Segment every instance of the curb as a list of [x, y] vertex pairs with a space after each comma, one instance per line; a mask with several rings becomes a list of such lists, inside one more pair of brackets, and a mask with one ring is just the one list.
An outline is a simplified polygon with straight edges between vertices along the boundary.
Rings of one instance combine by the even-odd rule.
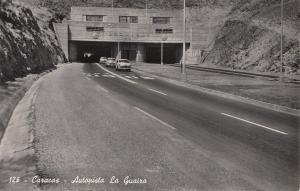
[[0, 145], [4, 134], [9, 121], [12, 114], [15, 108], [19, 102], [32, 85], [39, 77], [38, 74], [37, 76], [33, 76], [25, 82], [25, 84], [20, 87], [20, 89], [13, 94], [7, 101], [8, 104], [4, 106], [4, 107], [0, 109]]
[[[205, 66], [201, 66], [197, 64], [189, 64], [191, 65], [186, 65], [186, 66], [188, 69], [204, 71], [214, 72], [219, 73], [223, 73], [228, 74], [245, 76], [252, 77], [260, 77], [269, 78], [280, 79], [281, 77], [280, 75], [263, 73], [256, 72], [252, 72], [240, 70], [231, 69], [219, 68], [209, 67]], [[291, 80], [293, 82], [299, 82], [300, 79], [298, 79], [292, 76], [291, 77], [287, 76], [286, 76], [283, 78]], [[180, 65], [178, 64], [172, 64], [174, 65], [169, 65], [175, 67], [180, 67]]]
[[[37, 92], [41, 81], [46, 73], [44, 73], [37, 75], [32, 82], [27, 84], [31, 86], [22, 99], [18, 103], [12, 114], [7, 127], [0, 146], [0, 188], [4, 190], [25, 191], [40, 190], [39, 185], [31, 183], [31, 179], [38, 174], [36, 165], [37, 157], [35, 152], [34, 143], [34, 137], [35, 109], [34, 104], [36, 97]], [[10, 177], [19, 177], [19, 183], [10, 183]]]
[[241, 102], [259, 107], [271, 110], [278, 112], [280, 112], [291, 115], [298, 116], [300, 115], [300, 110], [294, 109], [287, 107], [269, 103], [244, 97], [228, 93], [215, 90], [201, 87], [196, 85], [190, 84], [186, 82], [182, 82], [177, 80], [171, 79], [143, 71], [134, 67], [135, 68], [132, 68], [135, 72], [140, 73], [144, 75], [149, 75], [158, 79], [177, 85], [184, 87], [186, 87], [200, 92], [209, 94], [217, 96], [224, 98], [233, 100]]

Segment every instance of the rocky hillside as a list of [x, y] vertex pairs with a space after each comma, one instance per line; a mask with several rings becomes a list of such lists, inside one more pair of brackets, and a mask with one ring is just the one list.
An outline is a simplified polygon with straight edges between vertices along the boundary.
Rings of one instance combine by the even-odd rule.
[[[35, 0], [28, 0], [36, 3], [36, 5], [49, 8], [55, 12], [55, 13], [63, 16], [68, 17], [70, 10], [70, 6], [92, 6], [107, 7], [111, 7], [113, 2], [114, 7], [119, 7], [126, 8], [124, 7], [135, 8], [146, 8], [146, 0], [89, 0]], [[148, 6], [149, 9], [154, 8], [161, 8], [168, 9], [173, 8], [178, 9], [183, 7], [183, 0], [147, 0]], [[222, 6], [230, 4], [232, 0], [187, 0], [186, 2], [188, 7], [197, 7], [199, 8], [209, 6]]]
[[49, 68], [53, 68], [55, 64], [64, 60], [64, 56], [58, 45], [53, 33], [49, 28], [47, 23], [39, 22], [30, 9], [24, 7], [20, 5], [16, 5], [7, 0], [0, 0], [0, 83], [9, 80], [14, 80], [15, 77], [20, 77], [30, 73], [37, 73]]
[[[262, 72], [280, 72], [280, 0], [253, 0], [249, 1], [243, 0], [239, 0], [228, 14], [225, 22], [215, 39], [213, 47], [209, 50], [209, 54], [205, 60], [204, 64], [212, 64], [237, 69], [241, 69]], [[283, 62], [284, 63], [283, 70], [287, 73], [296, 73], [299, 68], [300, 64], [299, 44], [300, 36], [299, 30], [300, 22], [299, 2], [296, 0], [285, 0], [284, 9], [284, 29]]]

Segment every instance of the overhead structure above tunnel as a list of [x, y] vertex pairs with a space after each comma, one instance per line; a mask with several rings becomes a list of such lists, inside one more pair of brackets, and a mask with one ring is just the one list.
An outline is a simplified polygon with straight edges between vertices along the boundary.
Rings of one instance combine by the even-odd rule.
[[[62, 48], [70, 61], [80, 61], [84, 53], [92, 53], [97, 61], [101, 56], [112, 57], [120, 57], [139, 62], [149, 62], [160, 63], [161, 43], [164, 43], [164, 54], [163, 59], [165, 63], [173, 63], [180, 62], [182, 56], [183, 36], [184, 35], [182, 26], [183, 22], [182, 14], [182, 10], [174, 10], [148, 9], [146, 15], [146, 10], [142, 9], [118, 8], [113, 9], [100, 7], [71, 7], [71, 19], [60, 23], [56, 23], [54, 27]], [[192, 33], [187, 32], [186, 35], [186, 51], [189, 50], [192, 38]], [[187, 31], [191, 31], [191, 25], [187, 24]]]

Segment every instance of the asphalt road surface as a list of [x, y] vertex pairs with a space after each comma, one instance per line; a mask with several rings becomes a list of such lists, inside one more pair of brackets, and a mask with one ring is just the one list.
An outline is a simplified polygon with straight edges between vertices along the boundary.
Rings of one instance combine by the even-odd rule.
[[[113, 69], [102, 67], [94, 63], [90, 64], [74, 63], [62, 67], [46, 76], [39, 89], [35, 103], [36, 127], [35, 132], [38, 155], [38, 168], [42, 177], [53, 178], [58, 178], [64, 183], [43, 185], [43, 189], [50, 190], [207, 190], [211, 191], [218, 190], [248, 190], [293, 191], [299, 189], [299, 118], [199, 92], [178, 86], [147, 76], [132, 72], [117, 72]], [[96, 178], [101, 177], [106, 182], [88, 184], [72, 182], [77, 178]], [[128, 176], [131, 181], [125, 185], [124, 180]], [[134, 179], [140, 183], [133, 184]], [[114, 179], [115, 184], [109, 182]]]

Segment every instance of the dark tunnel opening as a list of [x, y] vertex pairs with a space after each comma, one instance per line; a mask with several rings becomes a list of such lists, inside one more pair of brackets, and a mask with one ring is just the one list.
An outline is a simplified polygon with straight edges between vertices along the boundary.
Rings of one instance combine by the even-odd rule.
[[71, 42], [70, 45], [70, 56], [72, 60], [72, 61], [89, 62], [98, 62], [101, 56], [102, 57], [112, 57], [114, 56], [114, 52], [113, 48], [115, 47], [114, 43], [106, 42]]
[[[173, 64], [180, 61], [182, 54], [182, 48], [181, 44], [174, 44], [164, 43], [163, 45], [160, 43], [152, 43], [146, 45], [146, 56], [145, 61], [149, 63], [161, 63], [161, 58], [163, 55], [163, 63], [168, 64]], [[161, 47], [163, 47], [163, 51], [161, 51]]]
[[[71, 41], [69, 45], [69, 53], [71, 61], [88, 62], [99, 62], [100, 57], [116, 57], [118, 50], [118, 42], [105, 42], [83, 41]], [[138, 56], [142, 57], [144, 62], [151, 63], [161, 63], [161, 49], [162, 43], [136, 43], [120, 42], [120, 53], [121, 58], [126, 59], [133, 61], [137, 60]], [[182, 43], [163, 43], [163, 64], [170, 64], [179, 63], [182, 56]], [[142, 47], [140, 51], [138, 47]]]

